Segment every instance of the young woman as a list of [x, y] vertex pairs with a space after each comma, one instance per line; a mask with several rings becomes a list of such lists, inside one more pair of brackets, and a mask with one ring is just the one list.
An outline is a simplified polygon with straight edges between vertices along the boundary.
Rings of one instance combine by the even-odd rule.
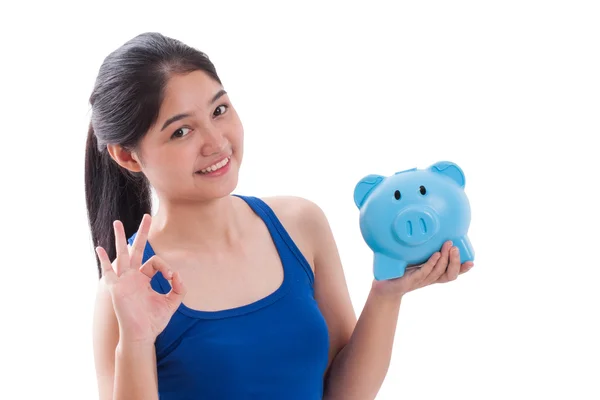
[[[137, 36], [108, 56], [101, 67], [90, 99], [92, 114], [86, 147], [85, 178], [88, 214], [100, 275], [94, 321], [94, 350], [100, 399], [263, 399], [374, 399], [387, 373], [401, 300], [407, 292], [430, 284], [451, 281], [473, 266], [472, 262], [460, 265], [458, 252], [448, 242], [423, 265], [408, 271], [401, 279], [374, 282], [358, 322], [353, 311], [336, 245], [325, 216], [317, 205], [300, 197], [261, 197], [234, 195], [243, 154], [243, 126], [210, 60], [201, 52], [155, 32]], [[155, 216], [151, 217], [151, 187], [160, 201]]]

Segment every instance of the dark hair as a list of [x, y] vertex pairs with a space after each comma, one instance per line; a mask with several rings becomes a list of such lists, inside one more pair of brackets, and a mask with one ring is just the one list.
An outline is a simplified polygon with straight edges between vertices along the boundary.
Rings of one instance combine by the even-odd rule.
[[[156, 121], [168, 79], [174, 74], [183, 74], [201, 69], [221, 85], [214, 66], [206, 54], [179, 41], [157, 33], [150, 32], [138, 35], [107, 56], [101, 66], [89, 101], [92, 108], [92, 114], [87, 138], [85, 161], [85, 190], [88, 220], [94, 246], [103, 246], [112, 261], [116, 258], [113, 223], [117, 219], [123, 222], [127, 239], [137, 231], [143, 215], [151, 212], [151, 190], [147, 178], [141, 173], [133, 173], [117, 164], [108, 153], [106, 144], [118, 144], [130, 151], [137, 150], [140, 141]], [[102, 277], [99, 259], [96, 254], [98, 274]]]

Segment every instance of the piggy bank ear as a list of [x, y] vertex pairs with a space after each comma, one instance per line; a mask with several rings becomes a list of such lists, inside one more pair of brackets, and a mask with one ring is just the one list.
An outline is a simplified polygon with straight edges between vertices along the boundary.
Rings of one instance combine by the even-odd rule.
[[465, 177], [463, 172], [461, 168], [457, 164], [447, 161], [442, 161], [436, 163], [429, 168], [434, 172], [442, 174], [450, 178], [456, 182], [461, 188], [465, 188]]
[[354, 201], [357, 207], [360, 208], [368, 197], [374, 188], [384, 180], [384, 176], [373, 174], [371, 174], [366, 176], [359, 181], [355, 187], [354, 192]]

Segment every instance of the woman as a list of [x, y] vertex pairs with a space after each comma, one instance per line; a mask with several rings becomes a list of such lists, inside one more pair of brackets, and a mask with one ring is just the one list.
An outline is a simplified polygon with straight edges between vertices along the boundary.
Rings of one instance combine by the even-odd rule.
[[[321, 209], [310, 201], [294, 197], [259, 198], [232, 194], [236, 186], [243, 153], [243, 127], [207, 55], [161, 34], [147, 33], [135, 37], [107, 57], [101, 67], [90, 99], [92, 115], [87, 141], [85, 175], [88, 216], [98, 259], [100, 278], [94, 320], [94, 349], [100, 399], [303, 399], [374, 399], [388, 369], [401, 299], [408, 292], [433, 283], [450, 281], [473, 266], [471, 262], [460, 265], [459, 257], [448, 242], [421, 267], [409, 270], [401, 279], [374, 282], [360, 319], [356, 320], [332, 232]], [[155, 190], [160, 205], [151, 219], [151, 187]]]

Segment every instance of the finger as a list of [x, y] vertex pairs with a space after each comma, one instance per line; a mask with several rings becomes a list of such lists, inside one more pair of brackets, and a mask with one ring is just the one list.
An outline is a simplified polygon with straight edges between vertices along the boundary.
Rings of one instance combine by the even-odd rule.
[[111, 262], [107, 253], [103, 247], [99, 246], [95, 249], [98, 256], [99, 260], [101, 264], [102, 278], [103, 276], [108, 284], [111, 284], [115, 282], [117, 278], [115, 271], [113, 270]]
[[467, 261], [461, 265], [459, 275], [468, 272], [474, 265], [474, 263], [470, 261]]
[[165, 295], [168, 302], [172, 310], [174, 311], [178, 308], [186, 294], [187, 290], [184, 284], [178, 271], [176, 271], [172, 277], [172, 289]]
[[139, 268], [142, 262], [144, 250], [145, 249], [149, 231], [151, 223], [151, 216], [148, 214], [144, 214], [141, 222], [136, 236], [134, 240], [133, 244], [129, 250], [130, 258], [130, 264], [132, 267]]
[[[460, 265], [459, 270], [457, 276], [463, 274], [467, 272], [473, 267], [473, 263], [471, 262], [465, 262], [464, 264]], [[438, 279], [435, 283], [445, 283], [450, 281], [456, 279], [456, 277], [453, 278], [453, 277], [447, 274], [444, 274], [443, 276]]]
[[455, 280], [459, 274], [461, 265], [460, 262], [460, 256], [458, 247], [453, 247], [450, 252], [449, 264], [447, 268], [446, 272], [443, 276], [445, 282], [447, 282]]
[[441, 252], [441, 256], [433, 269], [430, 273], [425, 279], [424, 283], [427, 285], [432, 283], [438, 280], [445, 272], [449, 262], [449, 253], [452, 246], [452, 242], [447, 240], [442, 247]]
[[435, 252], [428, 260], [428, 261], [421, 265], [419, 269], [414, 271], [410, 275], [411, 280], [416, 283], [419, 283], [425, 280], [426, 278], [431, 272], [441, 256], [441, 252]]
[[117, 275], [120, 276], [125, 270], [130, 268], [129, 256], [129, 252], [125, 235], [124, 226], [120, 220], [115, 220], [113, 223], [115, 239], [116, 255], [117, 256], [116, 261]]
[[152, 279], [156, 273], [160, 271], [164, 277], [168, 280], [172, 278], [173, 273], [167, 263], [158, 256], [154, 255], [148, 260], [139, 268], [140, 272], [141, 272], [149, 278]]

